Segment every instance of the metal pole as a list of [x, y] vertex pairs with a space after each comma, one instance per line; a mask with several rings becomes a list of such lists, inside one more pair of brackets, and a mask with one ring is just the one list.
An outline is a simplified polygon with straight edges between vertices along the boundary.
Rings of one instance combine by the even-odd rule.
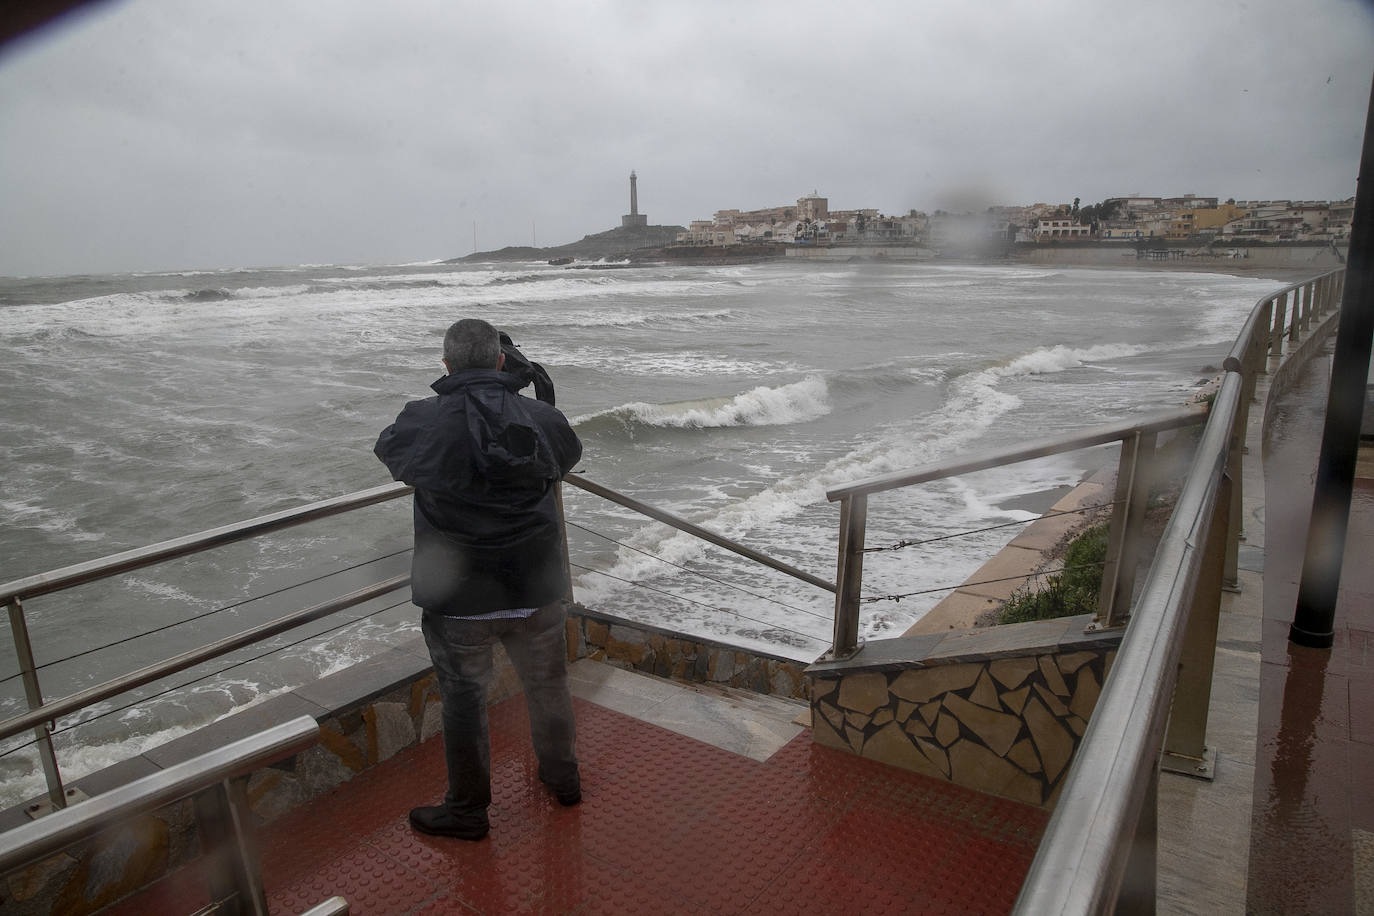
[[197, 827], [212, 899], [225, 916], [268, 916], [268, 909], [247, 795], [247, 776], [224, 780], [198, 793], [194, 798]]
[[1229, 519], [1231, 480], [1223, 474], [1207, 534], [1202, 564], [1190, 606], [1180, 658], [1180, 668], [1174, 695], [1161, 765], [1167, 771], [1210, 780], [1215, 776], [1215, 753], [1205, 745], [1213, 678], [1227, 536], [1226, 526]]
[[859, 599], [861, 590], [863, 555], [865, 539], [867, 495], [855, 494], [842, 498], [839, 537], [835, 619], [832, 656], [835, 660], [851, 656], [858, 648]]
[[1291, 642], [1314, 648], [1329, 648], [1333, 645], [1335, 609], [1345, 548], [1353, 483], [1374, 331], [1374, 291], [1371, 287], [1371, 271], [1374, 267], [1374, 166], [1374, 90], [1372, 86], [1364, 137], [1343, 300], [1335, 346], [1321, 449], [1317, 469], [1312, 510], [1302, 574], [1290, 637]]
[[1140, 554], [1144, 519], [1151, 482], [1150, 470], [1156, 439], [1154, 434], [1142, 435], [1138, 433], [1122, 441], [1114, 500], [1114, 508], [1109, 530], [1107, 553], [1099, 595], [1099, 607], [1093, 623], [1094, 628], [1111, 627], [1124, 625], [1128, 616]]
[[[29, 710], [37, 709], [44, 704], [23, 609], [19, 599], [15, 596], [7, 604], [11, 629]], [[45, 776], [49, 799], [56, 810], [66, 807], [66, 795], [51, 738], [52, 721], [48, 720], [34, 725], [35, 743]]]
[[1284, 292], [1278, 297], [1272, 323], [1269, 347], [1269, 357], [1276, 361], [1281, 359], [1283, 350], [1283, 342], [1285, 335], [1287, 320], [1288, 293]]

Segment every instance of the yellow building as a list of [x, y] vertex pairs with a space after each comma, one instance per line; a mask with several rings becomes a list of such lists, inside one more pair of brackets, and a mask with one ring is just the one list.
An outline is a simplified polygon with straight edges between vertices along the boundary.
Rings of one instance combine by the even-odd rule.
[[1219, 229], [1229, 222], [1243, 217], [1246, 212], [1244, 208], [1231, 204], [1221, 204], [1212, 208], [1200, 208], [1189, 211], [1193, 214], [1192, 227], [1195, 232], [1207, 229]]

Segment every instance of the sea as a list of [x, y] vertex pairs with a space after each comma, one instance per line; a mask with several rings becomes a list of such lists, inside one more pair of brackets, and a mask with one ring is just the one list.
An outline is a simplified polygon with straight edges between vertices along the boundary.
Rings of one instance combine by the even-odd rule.
[[[441, 373], [441, 335], [453, 320], [474, 316], [493, 322], [553, 377], [558, 404], [585, 444], [578, 474], [830, 581], [835, 578], [839, 510], [826, 491], [838, 485], [1182, 407], [1213, 377], [1256, 299], [1288, 281], [1177, 270], [864, 261], [815, 263], [785, 259], [742, 265], [481, 263], [298, 267], [0, 280], [0, 579], [10, 581], [390, 482], [372, 446], [406, 401], [424, 397]], [[24, 603], [44, 698], [57, 698], [409, 567], [410, 500], [403, 499]], [[563, 488], [576, 599], [598, 611], [805, 662], [830, 645], [833, 594], [741, 558], [571, 486]], [[862, 635], [869, 639], [900, 634], [1072, 484], [1116, 459], [1112, 448], [1097, 448], [882, 494], [870, 500], [867, 545], [893, 547], [865, 557]], [[61, 720], [55, 742], [67, 779], [130, 756], [314, 678], [342, 670], [417, 635], [418, 611], [398, 592]], [[38, 759], [24, 736], [0, 746], [0, 806], [43, 792]], [[12, 643], [0, 645], [0, 719], [27, 709]]]

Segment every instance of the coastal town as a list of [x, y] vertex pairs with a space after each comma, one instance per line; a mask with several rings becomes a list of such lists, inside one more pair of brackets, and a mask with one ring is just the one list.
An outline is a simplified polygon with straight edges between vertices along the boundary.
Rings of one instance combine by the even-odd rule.
[[1132, 194], [1085, 205], [1079, 197], [1067, 203], [987, 206], [976, 210], [910, 210], [899, 216], [874, 208], [838, 209], [815, 190], [784, 205], [757, 209], [720, 209], [710, 219], [692, 220], [688, 226], [653, 224], [639, 206], [638, 175], [629, 175], [629, 208], [617, 227], [556, 247], [513, 246], [454, 258], [450, 261], [545, 259], [552, 265], [600, 269], [658, 260], [700, 263], [737, 262], [785, 257], [819, 260], [938, 259], [1014, 260], [1091, 265], [1120, 264], [1123, 257], [1134, 261], [1227, 262], [1244, 261], [1254, 268], [1309, 268], [1344, 263], [1354, 212], [1354, 200], [1227, 200], [1188, 193], [1173, 198]]
[[1153, 197], [1134, 194], [1085, 205], [1077, 197], [1070, 203], [991, 206], [980, 212], [910, 211], [903, 215], [886, 214], [876, 209], [830, 209], [828, 199], [814, 192], [789, 205], [755, 210], [722, 209], [709, 220], [696, 220], [676, 238], [677, 245], [720, 247], [766, 243], [921, 246], [936, 249], [952, 247], [988, 247], [1017, 243], [1107, 242], [1128, 244], [1177, 242], [1208, 246], [1274, 243], [1343, 243], [1349, 236], [1354, 207], [1354, 197], [1342, 201], [1240, 200], [1184, 194], [1178, 197]]

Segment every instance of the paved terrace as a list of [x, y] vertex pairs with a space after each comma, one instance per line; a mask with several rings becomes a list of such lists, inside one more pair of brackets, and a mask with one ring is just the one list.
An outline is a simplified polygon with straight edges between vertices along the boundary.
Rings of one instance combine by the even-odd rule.
[[[687, 686], [583, 660], [572, 666], [585, 799], [578, 807], [561, 809], [537, 779], [522, 696], [492, 706], [493, 776], [492, 831], [477, 843], [418, 835], [406, 823], [411, 806], [440, 802], [446, 780], [439, 737], [404, 751], [325, 797], [270, 824], [263, 842], [264, 879], [273, 913], [299, 913], [335, 893], [346, 897], [354, 914], [583, 913], [687, 914], [821, 912], [914, 913], [1006, 913], [1012, 905], [1046, 820], [1046, 812], [815, 745], [795, 719], [807, 710], [803, 703]], [[203, 881], [192, 866], [110, 911], [126, 916], [193, 911], [206, 903]]]
[[[491, 708], [495, 794], [492, 834], [478, 843], [422, 837], [405, 823], [409, 807], [438, 802], [445, 782], [439, 738], [408, 749], [321, 799], [272, 823], [264, 835], [265, 880], [274, 913], [297, 913], [333, 894], [345, 895], [356, 913], [740, 913], [826, 911], [877, 913], [1004, 913], [1010, 910], [1046, 821], [1046, 812], [812, 744], [800, 703], [721, 689], [686, 686], [584, 660], [573, 667], [585, 790], [580, 807], [560, 809], [536, 780], [520, 696]], [[1266, 447], [1253, 421], [1245, 472], [1247, 540], [1241, 554], [1241, 592], [1223, 601], [1208, 740], [1217, 752], [1215, 781], [1164, 774], [1160, 790], [1159, 912], [1374, 914], [1374, 565], [1374, 455], [1365, 449], [1357, 476], [1333, 650], [1293, 647], [1286, 641], [1300, 567], [1324, 402], [1326, 361], [1318, 358], [1274, 413], [1274, 435]], [[133, 916], [193, 910], [204, 904], [202, 882], [191, 866], [109, 912]]]

